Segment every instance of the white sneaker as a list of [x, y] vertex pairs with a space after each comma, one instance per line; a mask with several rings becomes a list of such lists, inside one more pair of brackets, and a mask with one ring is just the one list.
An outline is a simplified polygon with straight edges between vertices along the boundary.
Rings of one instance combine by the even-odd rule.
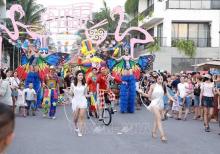
[[78, 135], [78, 137], [82, 137], [82, 134], [79, 130]]
[[76, 132], [78, 133], [79, 132], [79, 128], [76, 128], [75, 131]]
[[168, 113], [167, 112], [167, 117], [170, 118], [174, 117]]
[[57, 118], [55, 116], [51, 118], [54, 120]]

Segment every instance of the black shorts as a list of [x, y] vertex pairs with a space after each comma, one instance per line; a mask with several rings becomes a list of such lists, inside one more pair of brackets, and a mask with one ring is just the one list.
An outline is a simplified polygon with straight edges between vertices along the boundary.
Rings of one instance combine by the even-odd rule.
[[63, 94], [64, 93], [63, 89], [65, 88], [61, 87], [58, 89], [60, 90], [60, 94]]
[[204, 108], [205, 107], [210, 107], [208, 108], [214, 107], [214, 97], [209, 97], [203, 96], [202, 100]]

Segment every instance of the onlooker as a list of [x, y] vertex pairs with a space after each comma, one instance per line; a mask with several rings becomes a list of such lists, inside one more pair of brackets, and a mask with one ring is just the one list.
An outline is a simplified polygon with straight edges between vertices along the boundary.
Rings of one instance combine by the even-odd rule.
[[13, 75], [13, 77], [11, 77], [11, 87], [12, 93], [13, 107], [13, 111], [15, 111], [15, 106], [17, 105], [15, 105], [17, 100], [18, 94], [18, 90], [20, 82], [20, 80], [19, 80], [17, 72], [15, 71]]
[[214, 84], [215, 83], [211, 82], [211, 76], [208, 74], [207, 73], [204, 77], [204, 82], [201, 88], [200, 100], [200, 104], [202, 104], [204, 108], [204, 120], [205, 130], [206, 132], [210, 132], [210, 128], [209, 123], [211, 119], [213, 114], [214, 98], [214, 92], [215, 94], [214, 88]]
[[66, 88], [70, 88], [71, 86], [71, 74], [68, 70], [66, 76], [64, 79], [64, 87]]
[[0, 73], [1, 74], [0, 77], [0, 100], [1, 102], [10, 106], [13, 107], [13, 104], [11, 94], [11, 88], [9, 82], [6, 78], [6, 75], [2, 69]]
[[10, 145], [12, 141], [14, 136], [14, 132], [15, 118], [14, 113], [10, 106], [7, 105], [0, 102], [0, 152], [1, 154], [5, 152], [6, 148]]
[[29, 111], [31, 107], [32, 110], [32, 115], [35, 116], [35, 111], [36, 97], [36, 93], [34, 89], [33, 90], [33, 85], [31, 82], [29, 85], [29, 88], [26, 88], [24, 91], [26, 97], [25, 97], [27, 105], [27, 115], [29, 115]]
[[203, 79], [199, 78], [198, 77], [196, 84], [195, 82], [194, 93], [194, 106], [195, 114], [193, 119], [195, 120], [199, 118], [200, 118], [200, 108], [199, 103], [200, 105], [200, 100], [201, 86], [201, 80]]

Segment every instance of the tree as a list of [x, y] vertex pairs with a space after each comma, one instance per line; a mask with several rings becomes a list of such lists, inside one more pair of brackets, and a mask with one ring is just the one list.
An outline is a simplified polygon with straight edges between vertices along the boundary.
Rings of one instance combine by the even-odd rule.
[[134, 18], [130, 21], [129, 25], [130, 23], [130, 26], [137, 26], [138, 24], [139, 17], [138, 12], [139, 0], [127, 0], [125, 4], [125, 12], [133, 17]]
[[[103, 3], [104, 7], [103, 9], [102, 7], [100, 12], [95, 12], [93, 15], [93, 21], [95, 24], [105, 19], [107, 19], [108, 22], [109, 23], [102, 27], [105, 28], [109, 33], [113, 33], [115, 30], [117, 25], [117, 21], [113, 21], [111, 18], [110, 13], [111, 15], [111, 11], [110, 9], [107, 5], [105, 1], [106, 0], [103, 0]], [[87, 25], [87, 27], [91, 27], [92, 25], [92, 24], [88, 22]]]
[[139, 0], [127, 0], [125, 4], [125, 12], [129, 14], [129, 15], [133, 15], [135, 17], [138, 13]]
[[[36, 0], [19, 0], [15, 1], [11, 0], [7, 0], [7, 8], [9, 9], [11, 5], [15, 4], [20, 4], [22, 7], [25, 13], [25, 15], [21, 20], [23, 24], [34, 26], [30, 29], [34, 31], [40, 30], [42, 29], [41, 20], [41, 16], [46, 10], [47, 9], [42, 6], [44, 5], [38, 4], [37, 5]], [[6, 23], [9, 24], [8, 26], [10, 26], [10, 24], [11, 23]]]

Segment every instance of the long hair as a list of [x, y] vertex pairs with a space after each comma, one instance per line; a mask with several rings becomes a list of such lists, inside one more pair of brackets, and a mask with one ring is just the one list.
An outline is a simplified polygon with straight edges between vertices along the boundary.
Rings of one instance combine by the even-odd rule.
[[78, 83], [78, 79], [77, 78], [80, 73], [82, 73], [83, 74], [82, 85], [85, 85], [86, 81], [85, 78], [85, 74], [84, 76], [83, 71], [79, 70], [77, 71], [76, 71], [74, 80], [74, 84], [76, 87]]

